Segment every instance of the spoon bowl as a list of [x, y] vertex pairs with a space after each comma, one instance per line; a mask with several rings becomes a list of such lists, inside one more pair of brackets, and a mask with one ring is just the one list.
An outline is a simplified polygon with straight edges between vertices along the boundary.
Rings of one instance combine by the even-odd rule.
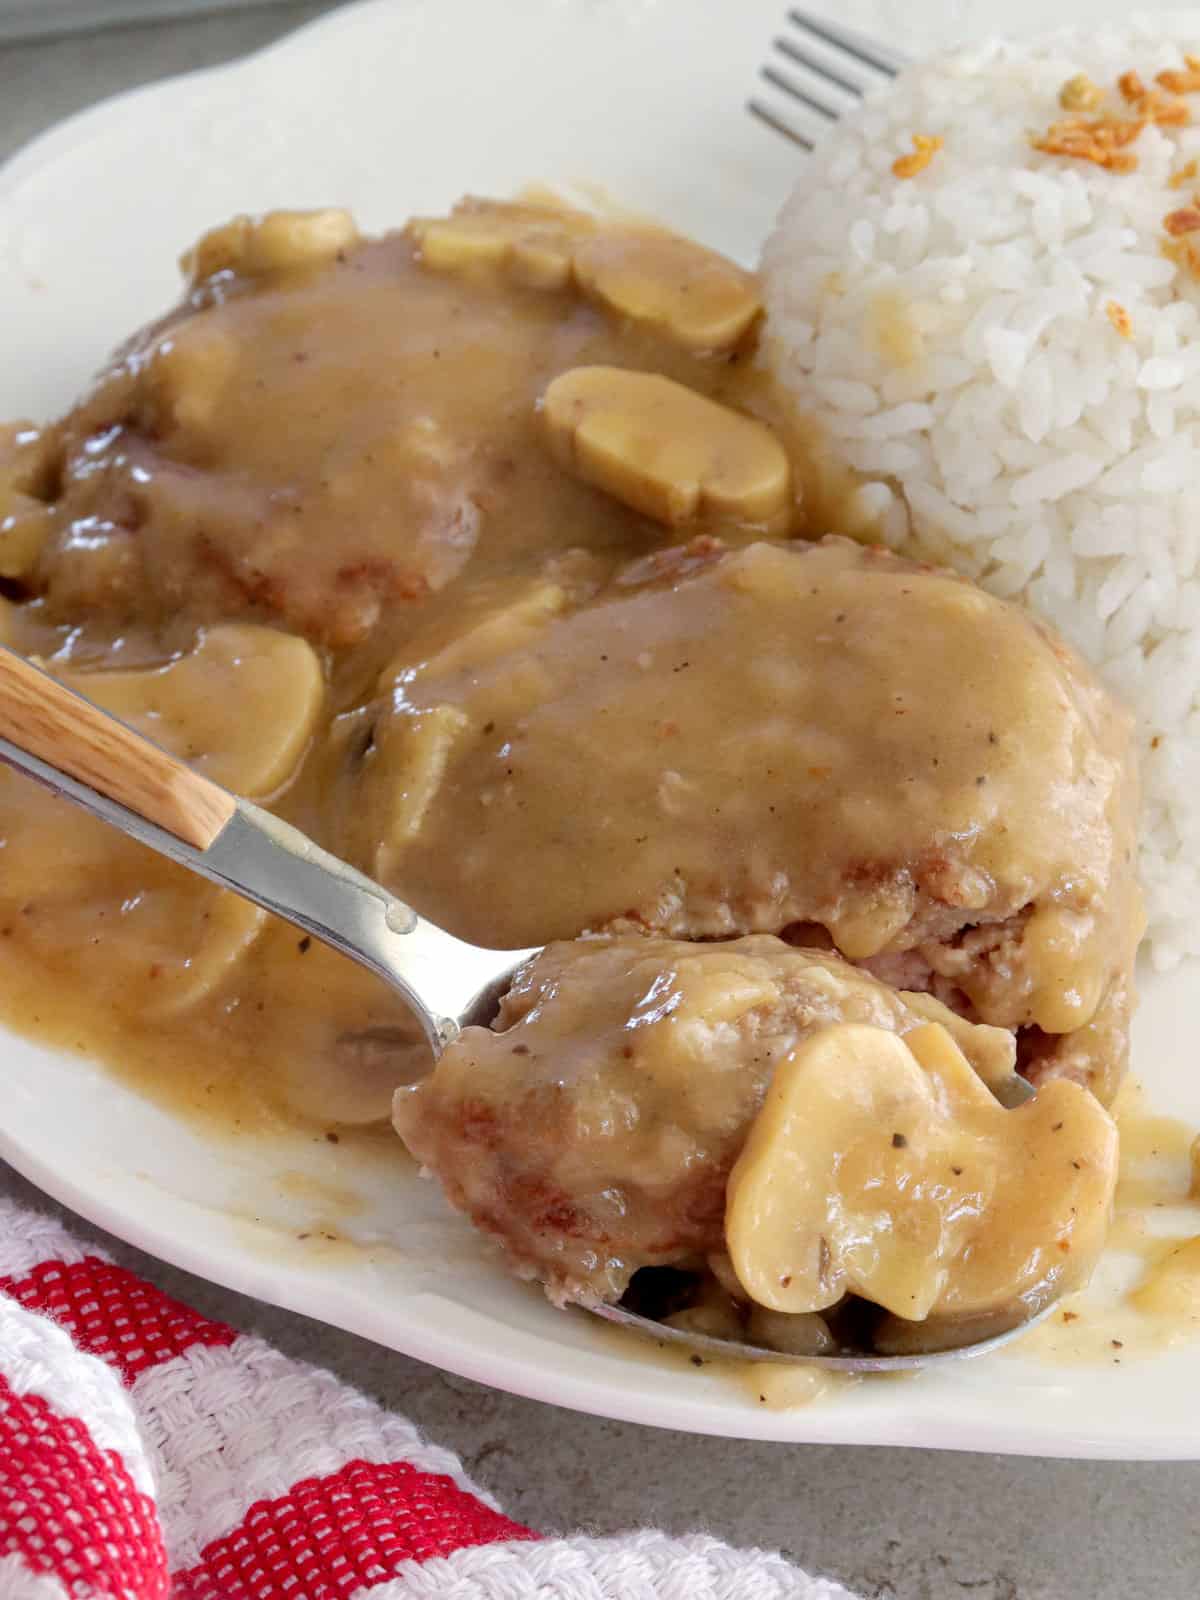
[[613, 1324], [661, 1342], [682, 1347], [702, 1357], [729, 1362], [764, 1362], [787, 1365], [808, 1365], [849, 1373], [914, 1371], [953, 1360], [967, 1359], [983, 1355], [1009, 1344], [1045, 1319], [1054, 1308], [1053, 1300], [1030, 1315], [999, 1331], [963, 1344], [920, 1353], [898, 1354], [845, 1349], [836, 1354], [796, 1355], [745, 1342], [687, 1331], [634, 1313], [619, 1305], [599, 1305], [588, 1308], [596, 1315]]

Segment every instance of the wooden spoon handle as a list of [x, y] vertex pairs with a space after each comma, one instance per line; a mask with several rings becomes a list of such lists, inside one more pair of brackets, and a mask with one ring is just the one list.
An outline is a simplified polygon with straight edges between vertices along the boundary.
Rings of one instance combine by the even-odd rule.
[[236, 810], [236, 798], [7, 648], [0, 647], [0, 737], [202, 851], [207, 848]]

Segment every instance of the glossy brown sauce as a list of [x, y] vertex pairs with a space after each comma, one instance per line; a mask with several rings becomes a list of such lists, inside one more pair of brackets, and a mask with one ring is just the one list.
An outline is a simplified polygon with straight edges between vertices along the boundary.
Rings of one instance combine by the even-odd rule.
[[[233, 762], [211, 775], [266, 802], [328, 845], [346, 847], [347, 767], [370, 735], [378, 675], [412, 637], [465, 634], [535, 582], [585, 594], [619, 567], [669, 539], [665, 529], [560, 469], [538, 435], [537, 400], [554, 374], [583, 363], [651, 369], [750, 414], [772, 408], [745, 341], [716, 353], [691, 353], [654, 325], [616, 316], [577, 295], [530, 288], [487, 270], [445, 273], [422, 267], [411, 235], [394, 235], [315, 266], [301, 256], [260, 277], [226, 271], [200, 283], [182, 309], [133, 342], [57, 429], [0, 457], [0, 512], [40, 519], [40, 559], [23, 574], [30, 601], [4, 608], [5, 639], [191, 759], [186, 737], [173, 738], [173, 705], [150, 719], [109, 691], [117, 667], [130, 676], [178, 659], [214, 624], [274, 628], [311, 639], [325, 682], [322, 703], [301, 735], [302, 760], [264, 789]], [[240, 1125], [298, 1112], [323, 1124], [385, 1120], [393, 1086], [425, 1059], [406, 1009], [367, 973], [199, 883], [6, 772], [0, 774], [0, 860], [19, 868], [0, 873], [0, 980], [14, 1026], [103, 1058], [140, 1089], [186, 1112]], [[296, 718], [293, 671], [250, 727]], [[212, 683], [212, 702], [245, 710], [245, 689], [236, 672]]]
[[[623, 923], [694, 939], [807, 925], [902, 988], [929, 988], [987, 1021], [1050, 1035], [1032, 1066], [1088, 1082], [1107, 1099], [1123, 1072], [1131, 958], [1140, 925], [1129, 855], [1134, 809], [1127, 721], [1078, 661], [1021, 614], [960, 582], [845, 545], [812, 548], [781, 541], [811, 528], [798, 497], [809, 459], [752, 359], [758, 302], [752, 278], [683, 240], [534, 207], [476, 204], [364, 243], [343, 212], [237, 221], [204, 238], [189, 258], [192, 286], [183, 306], [132, 342], [59, 426], [13, 433], [0, 473], [0, 557], [17, 600], [0, 619], [8, 641], [235, 790], [265, 803], [465, 937], [502, 947]], [[420, 1070], [425, 1055], [405, 1010], [366, 974], [0, 774], [0, 936], [14, 984], [75, 995], [79, 1039], [179, 1104], [263, 1105], [339, 1123], [384, 1119], [391, 1087]], [[86, 1038], [87, 994], [104, 1021]]]
[[1068, 1298], [1039, 1326], [1011, 1347], [1013, 1355], [1069, 1365], [1123, 1365], [1200, 1338], [1200, 1194], [1195, 1183], [1193, 1153], [1197, 1147], [1198, 1130], [1184, 1121], [1154, 1113], [1139, 1082], [1127, 1080], [1114, 1107], [1120, 1138], [1120, 1169], [1104, 1269], [1092, 1286]]
[[[663, 233], [527, 207], [471, 206], [378, 241], [362, 241], [344, 213], [234, 221], [196, 246], [184, 305], [122, 350], [82, 403], [53, 429], [12, 431], [0, 456], [0, 570], [11, 596], [0, 619], [5, 640], [231, 787], [271, 807], [459, 933], [488, 945], [530, 944], [612, 926], [696, 940], [785, 931], [864, 963], [882, 983], [937, 995], [977, 1020], [1024, 1031], [1027, 1072], [1072, 1078], [1110, 1099], [1123, 1073], [1140, 905], [1130, 863], [1137, 814], [1128, 720], [1078, 659], [1031, 618], [957, 580], [842, 541], [800, 543], [827, 530], [803, 504], [820, 474], [753, 359], [759, 309], [753, 279], [719, 258]], [[376, 981], [318, 945], [156, 859], [4, 772], [0, 793], [0, 1008], [19, 1028], [104, 1058], [147, 1094], [247, 1131], [298, 1115], [321, 1127], [382, 1124], [395, 1085], [423, 1071], [426, 1053], [404, 1008]]]
[[[846, 956], [863, 961], [907, 955], [963, 989], [983, 1021], [1065, 1034], [1098, 1018], [1128, 971], [1141, 924], [1129, 860], [1135, 811], [1126, 720], [1077, 660], [1020, 613], [962, 582], [842, 541], [811, 545], [761, 541], [734, 551], [694, 543], [625, 571], [587, 606], [573, 607], [553, 585], [528, 591], [478, 650], [417, 638], [391, 669], [396, 687], [362, 768], [359, 852], [375, 847], [376, 874], [405, 886], [436, 919], [476, 942], [519, 947], [624, 921], [673, 936], [719, 938], [818, 923]], [[425, 748], [435, 803], [397, 824], [394, 791]], [[996, 961], [974, 960], [955, 935], [980, 924], [1012, 944]]]

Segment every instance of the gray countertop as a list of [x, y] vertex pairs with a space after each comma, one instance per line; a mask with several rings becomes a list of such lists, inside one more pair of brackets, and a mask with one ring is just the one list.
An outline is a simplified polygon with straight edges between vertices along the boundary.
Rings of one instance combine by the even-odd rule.
[[[435, 1440], [453, 1448], [509, 1513], [545, 1531], [614, 1532], [649, 1520], [676, 1533], [702, 1526], [736, 1543], [769, 1545], [877, 1600], [1193, 1600], [1200, 1589], [1200, 1466], [1053, 1462], [900, 1450], [792, 1447], [701, 1438], [579, 1416], [484, 1389], [313, 1322], [212, 1286], [109, 1240], [102, 1241], [127, 1264], [205, 1312], [268, 1337], [291, 1355], [326, 1365], [382, 1402], [406, 1413]], [[332, 6], [317, 0], [295, 1], [190, 21], [115, 28], [97, 34], [0, 48], [0, 158], [69, 112], [136, 83], [224, 60], [255, 48]], [[54, 1209], [12, 1172], [0, 1167], [0, 1194]]]

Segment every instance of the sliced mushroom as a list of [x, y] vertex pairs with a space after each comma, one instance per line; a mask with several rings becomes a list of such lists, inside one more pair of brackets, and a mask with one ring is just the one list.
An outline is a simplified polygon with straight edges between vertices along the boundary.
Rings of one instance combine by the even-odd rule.
[[[374, 724], [359, 793], [359, 815], [350, 837], [351, 853], [364, 860], [374, 854], [376, 873], [386, 880], [399, 871], [399, 857], [419, 836], [457, 749], [471, 730], [473, 718], [449, 701], [419, 710], [410, 703], [408, 689], [425, 673], [471, 675], [496, 659], [519, 654], [568, 606], [568, 593], [559, 583], [536, 580], [506, 587], [503, 598], [440, 621], [411, 640], [380, 676], [377, 692], [392, 702]], [[503, 698], [512, 693], [522, 705], [522, 679], [537, 667], [529, 660], [507, 677], [503, 692], [489, 707], [489, 716], [503, 715]]]
[[562, 585], [540, 580], [522, 585], [504, 599], [464, 618], [459, 607], [452, 618], [409, 641], [402, 656], [391, 663], [381, 676], [379, 686], [381, 693], [390, 693], [396, 681], [422, 669], [441, 674], [467, 671], [524, 648], [556, 617], [568, 607], [568, 593]]
[[692, 1304], [662, 1318], [666, 1325], [681, 1331], [722, 1340], [737, 1341], [744, 1337], [743, 1323], [735, 1302], [714, 1280], [708, 1280]]
[[574, 241], [593, 230], [596, 223], [584, 213], [546, 206], [471, 200], [458, 207], [448, 218], [417, 218], [409, 225], [423, 264], [435, 271], [467, 273], [482, 270], [503, 270], [516, 281], [538, 289], [562, 289], [572, 281]]
[[7, 772], [0, 774], [0, 824], [5, 840], [5, 891], [11, 905], [21, 906], [21, 935], [38, 952], [45, 940], [51, 962], [67, 951], [102, 945], [111, 953], [113, 969], [122, 972], [141, 1017], [172, 1017], [203, 1000], [239, 965], [267, 922], [267, 914], [231, 893], [202, 883], [179, 867], [120, 836], [99, 821], [81, 815], [68, 800], [50, 798], [33, 812], [18, 787], [27, 780]]
[[1095, 1014], [1110, 977], [1095, 963], [1086, 963], [1080, 958], [1092, 939], [1094, 923], [1088, 914], [1052, 904], [1039, 907], [1030, 918], [1023, 938], [1023, 952], [1030, 971], [1040, 976], [1030, 1000], [1030, 1015], [1043, 1030], [1050, 1033], [1067, 1033], [1085, 1026]]
[[576, 244], [573, 261], [576, 281], [587, 296], [620, 315], [661, 330], [675, 342], [695, 352], [725, 351], [736, 345], [758, 317], [762, 306], [755, 278], [729, 260], [693, 242], [664, 231], [603, 229]]
[[[11, 849], [6, 892], [35, 909], [52, 905], [58, 937], [81, 945], [101, 941], [124, 948], [123, 967], [140, 986], [143, 1015], [170, 1017], [201, 1002], [238, 966], [264, 929], [267, 914], [233, 894], [208, 886], [61, 802], [49, 804], [37, 817], [38, 850]], [[235, 790], [260, 796], [275, 790], [292, 774], [315, 729], [325, 696], [320, 665], [307, 642], [265, 628], [241, 625], [211, 629], [193, 652], [162, 668], [113, 672], [71, 671], [58, 673], [66, 683]], [[18, 810], [4, 832], [18, 842], [25, 813]], [[46, 860], [54, 860], [54, 875], [45, 875]]]
[[324, 265], [358, 242], [359, 232], [350, 212], [336, 208], [306, 211], [275, 210], [258, 218], [242, 215], [204, 234], [179, 262], [190, 288], [196, 286], [220, 272], [232, 272], [251, 278]]
[[602, 366], [575, 368], [552, 381], [542, 398], [541, 414], [552, 453], [564, 469], [674, 530], [692, 524], [753, 526], [781, 532], [787, 525], [791, 491], [790, 465], [779, 441], [764, 424], [720, 405], [661, 375]]
[[1139, 1312], [1178, 1326], [1200, 1322], [1200, 1235], [1182, 1242], [1150, 1270], [1129, 1296], [1132, 1304]]
[[444, 780], [454, 748], [471, 725], [468, 716], [455, 705], [442, 704], [423, 711], [401, 708], [378, 730], [370, 762], [368, 786], [373, 802], [374, 819], [371, 829], [377, 839], [376, 872], [386, 879], [394, 869], [398, 855], [416, 838]]
[[563, 206], [471, 199], [460, 204], [447, 218], [418, 218], [409, 225], [423, 264], [434, 271], [465, 274], [499, 271], [513, 281], [542, 290], [562, 290], [573, 286], [605, 310], [652, 328], [689, 351], [707, 353], [729, 350], [741, 340], [761, 314], [761, 299], [755, 277], [724, 257], [665, 229], [608, 222]]
[[932, 1023], [940, 1024], [966, 1056], [974, 1070], [1001, 1104], [1012, 1104], [1018, 1098], [1008, 1092], [1013, 1080], [1019, 1076], [1016, 1069], [1016, 1041], [1009, 1029], [968, 1021], [928, 993], [901, 990], [901, 997], [908, 1009]]
[[746, 1328], [746, 1337], [750, 1343], [799, 1357], [829, 1354], [834, 1352], [836, 1343], [824, 1319], [814, 1314], [790, 1314], [755, 1306], [750, 1313]]
[[155, 345], [146, 369], [147, 394], [155, 425], [162, 434], [177, 428], [207, 429], [219, 416], [226, 396], [237, 378], [240, 351], [232, 335], [199, 316], [176, 326]]
[[31, 571], [52, 528], [52, 514], [46, 505], [18, 493], [7, 498], [6, 509], [0, 515], [0, 578], [19, 579]]
[[307, 641], [272, 629], [248, 624], [229, 624], [207, 630], [194, 651], [159, 669], [107, 672], [60, 672], [63, 681], [202, 771], [213, 780], [245, 795], [260, 797], [276, 791], [293, 772], [314, 733], [324, 704], [324, 682], [320, 663]]
[[0, 577], [17, 579], [25, 576], [33, 567], [52, 526], [52, 511], [36, 491], [45, 471], [49, 445], [46, 436], [32, 425], [19, 424], [0, 428]]
[[143, 940], [149, 933], [164, 954], [155, 964], [154, 987], [142, 1011], [145, 1016], [171, 1017], [186, 1011], [214, 992], [254, 945], [268, 920], [265, 911], [229, 891], [201, 887], [175, 879], [145, 893], [143, 914], [137, 919]]
[[812, 1035], [778, 1069], [727, 1187], [726, 1239], [735, 1270], [751, 1299], [773, 1311], [805, 1313], [824, 1310], [850, 1291], [912, 1322], [931, 1316], [974, 1317], [1030, 1301], [1086, 1274], [1102, 1244], [1116, 1179], [1116, 1133], [1111, 1118], [1086, 1090], [1060, 1079], [1046, 1085], [1034, 1100], [1012, 1112], [1001, 1108], [942, 1025], [931, 1022], [901, 1037], [875, 1027], [839, 1024]]
[[[354, 1125], [386, 1122], [397, 1083], [417, 1080], [429, 1072], [431, 1063], [427, 1042], [415, 1027], [379, 1026], [340, 1034], [330, 1059], [323, 1054], [316, 1060], [298, 1059], [290, 1070], [286, 1087], [290, 1103], [315, 1118], [325, 1117], [340, 1123]], [[307, 1103], [303, 1103], [305, 1086], [310, 1091]]]

